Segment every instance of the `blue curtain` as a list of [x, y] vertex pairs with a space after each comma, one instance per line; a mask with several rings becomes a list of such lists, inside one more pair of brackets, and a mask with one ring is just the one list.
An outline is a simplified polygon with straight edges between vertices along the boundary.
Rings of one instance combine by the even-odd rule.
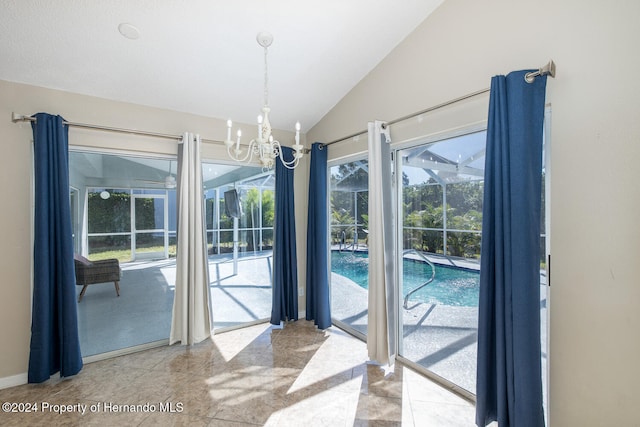
[[34, 278], [30, 353], [28, 373], [28, 383], [44, 382], [58, 371], [63, 378], [77, 374], [83, 366], [78, 335], [76, 303], [76, 289], [69, 190], [68, 145], [68, 126], [64, 125], [62, 117], [38, 112], [32, 125], [34, 140], [35, 202], [34, 233]]
[[[275, 164], [276, 188], [275, 203], [274, 252], [274, 279], [272, 297], [272, 303], [271, 324], [278, 325], [283, 321], [292, 320], [298, 320], [298, 294], [295, 218], [294, 183], [294, 171], [287, 168], [276, 158]], [[284, 160], [289, 161], [293, 160], [293, 150], [288, 147], [282, 147], [282, 154]]]
[[311, 157], [309, 190], [308, 209], [307, 247], [306, 302], [306, 320], [313, 320], [319, 329], [325, 329], [331, 326], [331, 320], [328, 269], [328, 234], [327, 225], [328, 221], [327, 190], [327, 148], [319, 143], [312, 144]]
[[544, 426], [541, 371], [540, 316], [540, 245], [542, 148], [546, 77], [537, 77], [532, 84], [525, 82], [524, 77], [527, 71], [517, 71], [505, 76], [493, 77], [491, 84], [485, 167], [478, 336], [476, 407], [476, 425], [483, 426], [497, 420], [500, 427]]

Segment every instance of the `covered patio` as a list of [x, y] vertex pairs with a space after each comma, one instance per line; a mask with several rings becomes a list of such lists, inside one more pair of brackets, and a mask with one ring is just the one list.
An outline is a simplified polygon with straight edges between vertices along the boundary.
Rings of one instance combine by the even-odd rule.
[[[78, 307], [78, 322], [82, 353], [84, 357], [119, 351], [138, 346], [152, 346], [167, 343], [170, 331], [176, 267], [175, 259], [123, 263], [120, 297], [117, 297], [112, 283], [91, 285]], [[209, 256], [210, 293], [215, 331], [268, 319], [271, 312], [271, 269], [272, 259], [271, 250], [256, 254], [239, 256], [237, 274], [233, 273], [233, 257], [228, 254]]]
[[[116, 296], [113, 283], [91, 284], [77, 307], [82, 356], [87, 357], [113, 352], [126, 352], [137, 346], [152, 346], [169, 341], [176, 271], [177, 179], [177, 159], [169, 157], [139, 156], [134, 154], [104, 153], [72, 148], [69, 155], [71, 205], [75, 252], [91, 260], [118, 259], [121, 270], [120, 297]], [[219, 330], [270, 318], [271, 308], [274, 174], [257, 167], [207, 163], [202, 163], [211, 299], [214, 328]], [[225, 194], [232, 190], [237, 197], [238, 211], [229, 212]]]

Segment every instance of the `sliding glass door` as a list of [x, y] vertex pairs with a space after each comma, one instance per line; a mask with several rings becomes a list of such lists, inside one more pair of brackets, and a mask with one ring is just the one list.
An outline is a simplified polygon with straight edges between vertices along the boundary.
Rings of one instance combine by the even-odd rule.
[[[398, 204], [399, 268], [398, 286], [400, 310], [399, 355], [470, 397], [476, 392], [477, 336], [482, 221], [486, 132], [482, 131], [401, 149], [395, 152], [395, 165], [397, 173]], [[543, 168], [542, 181], [542, 214], [540, 256], [540, 295], [543, 384], [546, 384], [547, 336], [546, 331], [547, 321], [546, 239], [545, 203], [549, 177]]]
[[265, 321], [270, 317], [272, 302], [273, 231], [274, 223], [275, 177], [273, 172], [263, 172], [262, 168], [247, 166], [234, 166], [205, 162], [203, 166], [206, 227], [209, 262], [210, 287], [214, 326], [216, 330], [238, 327], [257, 322]]
[[479, 283], [479, 267], [483, 188], [485, 132], [471, 134], [397, 151], [399, 209], [401, 245], [399, 264], [401, 272], [399, 276], [400, 325], [399, 355], [417, 364], [449, 382], [475, 394], [476, 356]]
[[[86, 357], [136, 347], [165, 343], [169, 336], [175, 284], [177, 246], [176, 159], [121, 153], [103, 153], [75, 149], [70, 152], [70, 167], [71, 201], [77, 214], [73, 219], [77, 254], [93, 262], [108, 259], [117, 260], [121, 272], [118, 297], [114, 281], [90, 284], [77, 304], [81, 352]], [[275, 184], [273, 173], [264, 173], [260, 167], [222, 165], [208, 162], [202, 164], [205, 189], [207, 238], [210, 273], [210, 286], [215, 328], [233, 327], [269, 319], [271, 308], [272, 262]], [[232, 191], [236, 199], [224, 197]]]
[[[480, 125], [486, 117], [486, 99], [479, 98], [464, 104], [463, 110], [453, 108], [431, 113], [432, 120], [408, 120], [394, 123], [390, 131], [392, 138], [391, 148], [394, 178], [387, 183], [394, 195], [395, 214], [393, 218], [384, 218], [396, 227], [396, 276], [393, 284], [396, 294], [397, 327], [390, 331], [397, 344], [396, 353], [401, 361], [420, 371], [473, 400], [476, 390], [479, 287], [483, 205], [486, 132]], [[347, 158], [337, 158], [329, 163], [330, 185], [330, 219], [331, 301], [332, 321], [336, 325], [366, 340], [369, 313], [368, 300], [368, 195], [368, 165], [366, 147], [359, 145], [363, 152]], [[542, 176], [542, 217], [540, 241], [540, 304], [543, 389], [546, 403], [548, 306], [547, 269], [549, 209], [549, 121], [550, 109], [545, 114], [544, 158]]]
[[368, 161], [364, 159], [337, 164], [330, 167], [330, 216], [331, 310], [334, 323], [362, 337], [366, 337], [368, 314], [368, 266]]
[[[161, 342], [169, 338], [175, 281], [176, 191], [175, 182], [176, 159], [137, 155], [91, 152], [71, 149], [69, 156], [70, 183], [76, 196], [71, 199], [75, 205], [74, 232], [77, 254], [93, 262], [113, 259], [117, 264], [115, 278], [119, 267], [119, 296], [112, 276], [106, 281], [96, 278], [87, 288], [82, 298], [77, 302], [78, 322], [82, 356], [86, 357]], [[77, 294], [81, 292], [82, 286], [77, 286]]]

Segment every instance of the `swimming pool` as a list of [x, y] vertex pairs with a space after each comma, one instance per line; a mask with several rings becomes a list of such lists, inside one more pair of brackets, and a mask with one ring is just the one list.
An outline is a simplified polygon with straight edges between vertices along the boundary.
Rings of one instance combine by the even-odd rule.
[[[409, 301], [454, 306], [477, 307], [479, 298], [479, 272], [436, 264], [435, 280], [411, 296]], [[363, 288], [368, 289], [368, 254], [364, 252], [347, 252], [331, 251], [331, 268], [332, 272], [348, 278]], [[428, 264], [421, 261], [403, 258], [403, 296], [426, 281], [431, 277], [431, 268]]]

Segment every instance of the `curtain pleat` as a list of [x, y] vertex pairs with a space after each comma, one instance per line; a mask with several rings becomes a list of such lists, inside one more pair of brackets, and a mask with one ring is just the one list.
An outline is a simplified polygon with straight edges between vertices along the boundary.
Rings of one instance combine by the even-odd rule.
[[179, 147], [178, 165], [178, 186], [177, 197], [178, 209], [177, 242], [176, 277], [170, 336], [170, 345], [179, 341], [183, 345], [191, 345], [202, 341], [211, 336], [212, 324], [209, 285], [209, 276], [204, 217], [203, 189], [200, 153], [200, 137], [186, 132]]
[[542, 395], [540, 325], [540, 233], [543, 126], [546, 77], [537, 77], [533, 83], [525, 83], [524, 76], [527, 71], [517, 71], [506, 76], [497, 76], [492, 79], [491, 86], [485, 167], [478, 334], [476, 423], [480, 427], [497, 420], [501, 427], [544, 427]]
[[39, 112], [32, 123], [34, 142], [35, 203], [34, 228], [34, 257], [33, 262], [34, 274], [30, 352], [28, 372], [28, 383], [44, 382], [59, 370], [61, 378], [77, 374], [83, 367], [78, 334], [76, 303], [76, 288], [69, 189], [68, 140], [68, 126], [63, 125], [63, 118]]
[[308, 205], [307, 244], [306, 307], [306, 320], [313, 320], [319, 329], [325, 329], [331, 326], [330, 298], [328, 268], [328, 231], [327, 226], [328, 222], [327, 189], [327, 155], [328, 149], [319, 143], [312, 144], [311, 157]]
[[[298, 320], [298, 292], [295, 217], [294, 182], [294, 171], [283, 166], [280, 161], [276, 159], [275, 166], [276, 190], [275, 203], [274, 250], [274, 279], [272, 297], [272, 303], [271, 324], [278, 325], [283, 321], [292, 320]], [[286, 161], [293, 161], [293, 150], [288, 147], [282, 147], [281, 154]]]
[[395, 348], [396, 302], [393, 283], [395, 279], [395, 236], [393, 208], [390, 138], [388, 129], [383, 122], [377, 121], [368, 123], [369, 179], [369, 204], [368, 208], [369, 222], [369, 275], [367, 341], [369, 358], [382, 364], [393, 364]]

